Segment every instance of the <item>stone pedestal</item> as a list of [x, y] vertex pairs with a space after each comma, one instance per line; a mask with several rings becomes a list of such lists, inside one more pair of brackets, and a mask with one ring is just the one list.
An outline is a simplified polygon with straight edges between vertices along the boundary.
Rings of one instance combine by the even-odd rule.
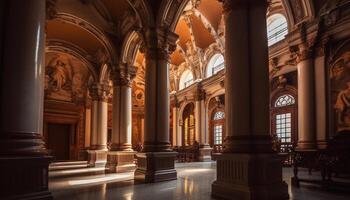
[[281, 161], [277, 154], [263, 154], [231, 153], [229, 154], [222, 154], [217, 157], [217, 180], [212, 185], [212, 196], [219, 198], [228, 199], [251, 200], [260, 200], [289, 199], [288, 190], [288, 186], [282, 180]]
[[104, 167], [106, 165], [107, 161], [107, 150], [89, 150], [88, 153], [88, 158], [89, 158], [88, 162], [88, 166], [91, 167]]
[[12, 197], [9, 199], [30, 199], [51, 200], [52, 198], [51, 194], [48, 190], [48, 166], [52, 158], [50, 156], [30, 157], [22, 157], [0, 157], [0, 172], [1, 182], [0, 199], [8, 199], [5, 197]]
[[134, 159], [136, 152], [134, 151], [109, 151], [107, 155], [106, 172], [107, 173], [113, 173], [128, 172], [133, 171], [136, 169], [136, 165], [134, 161]]
[[137, 159], [138, 167], [135, 173], [135, 181], [149, 183], [164, 181], [175, 180], [177, 179], [177, 173], [175, 169], [175, 165], [174, 163], [177, 152], [147, 152], [145, 153], [137, 153]]
[[211, 156], [212, 148], [208, 145], [204, 145], [206, 146], [201, 146], [199, 150], [199, 161], [210, 161], [212, 160]]

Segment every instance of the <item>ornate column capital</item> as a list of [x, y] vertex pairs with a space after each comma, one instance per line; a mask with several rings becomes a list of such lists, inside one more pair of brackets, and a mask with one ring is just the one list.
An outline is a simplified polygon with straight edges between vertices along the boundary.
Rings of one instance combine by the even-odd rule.
[[120, 63], [119, 65], [114, 67], [112, 71], [112, 74], [114, 86], [124, 86], [131, 87], [131, 84], [134, 78], [136, 77], [137, 69], [135, 66], [128, 65], [127, 63]]
[[109, 85], [105, 84], [98, 83], [94, 83], [89, 89], [90, 95], [92, 99], [92, 100], [96, 101], [100, 101], [107, 102], [110, 92], [111, 87]]
[[314, 53], [313, 49], [314, 49], [312, 45], [309, 45], [311, 44], [306, 42], [298, 45], [291, 46], [289, 50], [290, 50], [290, 52], [296, 56], [296, 62], [299, 63], [305, 60], [312, 59], [313, 57], [313, 53]]
[[325, 56], [326, 48], [330, 38], [328, 37], [326, 37], [322, 39], [321, 40], [315, 47], [315, 57], [320, 57]]
[[175, 33], [168, 30], [170, 29], [163, 27], [159, 27], [157, 28], [149, 28], [145, 33], [145, 40], [142, 45], [140, 49], [142, 53], [145, 53], [146, 57], [146, 58], [153, 59], [163, 59], [168, 60], [171, 53], [176, 50], [176, 42], [179, 36]]
[[223, 12], [225, 13], [229, 12], [233, 10], [237, 10], [246, 8], [250, 6], [262, 6], [267, 7], [268, 5], [268, 1], [266, 0], [217, 0], [223, 3]]

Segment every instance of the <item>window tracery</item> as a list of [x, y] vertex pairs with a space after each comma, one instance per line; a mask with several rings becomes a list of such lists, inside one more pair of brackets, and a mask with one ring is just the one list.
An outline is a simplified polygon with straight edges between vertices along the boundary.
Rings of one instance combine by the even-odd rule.
[[275, 107], [282, 107], [295, 104], [295, 99], [292, 95], [286, 94], [284, 95], [283, 95], [277, 98], [277, 100], [275, 102]]

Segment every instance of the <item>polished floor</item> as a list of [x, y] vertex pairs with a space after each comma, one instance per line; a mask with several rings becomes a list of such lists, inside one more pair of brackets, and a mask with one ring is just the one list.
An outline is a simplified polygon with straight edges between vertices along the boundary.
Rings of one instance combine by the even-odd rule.
[[[151, 184], [133, 184], [133, 173], [128, 173], [108, 175], [93, 175], [77, 177], [55, 178], [50, 178], [50, 188], [55, 200], [98, 200], [102, 199], [115, 200], [123, 199], [128, 200], [134, 199], [141, 200], [193, 200], [207, 200], [211, 199], [211, 183], [215, 180], [216, 172], [216, 162], [207, 162], [203, 163], [177, 163], [176, 167], [178, 174], [178, 180]], [[350, 199], [350, 193], [332, 192], [325, 192], [319, 188], [308, 185], [304, 185], [299, 188], [290, 187], [291, 168], [284, 168], [283, 175], [285, 180], [289, 186], [289, 192], [291, 199], [296, 200], [346, 200]], [[305, 172], [302, 176], [308, 176]]]

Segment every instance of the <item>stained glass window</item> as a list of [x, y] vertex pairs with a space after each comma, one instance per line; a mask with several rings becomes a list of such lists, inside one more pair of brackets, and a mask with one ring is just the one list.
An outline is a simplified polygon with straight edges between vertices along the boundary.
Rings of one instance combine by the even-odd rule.
[[221, 111], [217, 111], [219, 112], [216, 112], [213, 118], [213, 120], [218, 120], [226, 118], [225, 117], [225, 113]]
[[295, 104], [295, 98], [292, 96], [288, 94], [284, 95], [283, 95], [278, 98], [275, 102], [275, 107], [282, 107]]

